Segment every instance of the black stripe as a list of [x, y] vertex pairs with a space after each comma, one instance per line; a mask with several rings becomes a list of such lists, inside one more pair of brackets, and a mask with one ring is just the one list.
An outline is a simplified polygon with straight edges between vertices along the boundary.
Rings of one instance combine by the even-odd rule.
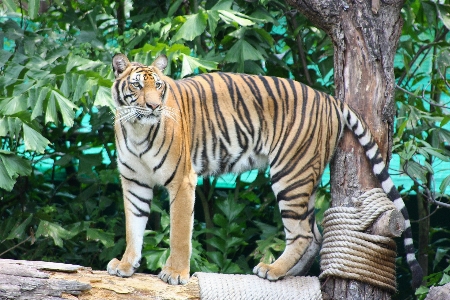
[[286, 245], [288, 245], [292, 244], [297, 240], [301, 238], [304, 239], [310, 240], [313, 238], [311, 237], [302, 235], [298, 234], [300, 235], [297, 235], [291, 238], [286, 238]]
[[121, 160], [120, 156], [118, 156], [119, 163], [131, 171], [135, 173], [136, 171], [130, 166], [126, 163]]
[[[375, 174], [376, 176], [380, 182], [381, 183], [382, 183], [387, 180], [387, 179], [391, 177], [390, 176], [386, 168], [384, 168], [381, 172], [380, 174]], [[375, 171], [373, 172], [375, 173]]]
[[126, 180], [134, 183], [142, 187], [144, 187], [150, 189], [152, 188], [149, 185], [132, 178], [128, 178], [126, 177], [122, 174], [121, 173], [121, 177]]
[[152, 199], [150, 199], [144, 198], [138, 195], [132, 191], [131, 190], [127, 190], [128, 194], [129, 193], [133, 196], [140, 201], [144, 203], [150, 204]]
[[127, 197], [127, 199], [139, 213], [138, 214], [134, 212], [131, 210], [132, 213], [137, 217], [146, 217], [148, 218], [150, 214], [150, 212], [145, 211], [140, 208], [129, 199]]
[[309, 215], [313, 213], [314, 210], [310, 210], [305, 212], [302, 214], [300, 214], [292, 210], [281, 210], [281, 217], [284, 219], [303, 220], [302, 221], [306, 219]]
[[170, 177], [169, 177], [163, 185], [163, 186], [167, 186], [173, 179], [175, 177], [176, 173], [178, 170], [179, 164], [181, 160], [182, 156], [183, 155], [180, 155], [174, 170]]

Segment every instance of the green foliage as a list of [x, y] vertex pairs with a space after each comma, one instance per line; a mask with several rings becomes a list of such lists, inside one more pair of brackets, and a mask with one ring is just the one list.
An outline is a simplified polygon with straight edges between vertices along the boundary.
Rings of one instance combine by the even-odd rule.
[[[419, 255], [428, 255], [428, 269], [431, 274], [426, 277], [427, 287], [422, 287], [415, 292], [419, 299], [424, 299], [430, 286], [442, 283], [448, 275], [448, 265], [450, 260], [448, 230], [448, 226], [440, 226], [446, 222], [445, 212], [437, 212], [439, 207], [449, 207], [449, 188], [450, 180], [448, 164], [450, 159], [448, 115], [450, 95], [450, 86], [448, 82], [450, 75], [450, 55], [449, 50], [450, 42], [448, 16], [450, 6], [436, 1], [408, 1], [402, 11], [405, 22], [396, 57], [395, 70], [397, 81], [397, 92], [396, 96], [398, 111], [393, 151], [400, 156], [401, 172], [413, 179], [413, 184], [403, 191], [407, 200], [414, 197], [420, 205], [418, 213], [419, 225]], [[401, 275], [398, 276], [401, 290], [409, 290], [407, 285]], [[435, 184], [438, 177], [442, 178], [440, 185]], [[440, 224], [430, 229], [430, 224]], [[397, 266], [404, 269], [403, 262]]]
[[[285, 1], [204, 0], [124, 1], [97, 0], [79, 1], [25, 1], [5, 0], [0, 6], [0, 257], [47, 260], [77, 263], [102, 270], [111, 258], [121, 256], [125, 247], [124, 216], [119, 177], [116, 167], [111, 93], [110, 89], [113, 79], [110, 66], [112, 57], [117, 52], [125, 53], [133, 60], [149, 65], [159, 54], [166, 54], [171, 62], [165, 72], [175, 78], [216, 70], [251, 73], [293, 78], [325, 92], [333, 93], [333, 47], [325, 33], [312, 26], [308, 20], [292, 11]], [[448, 148], [450, 138], [448, 110], [443, 95], [449, 96], [449, 6], [440, 2], [410, 0], [402, 11], [405, 22], [395, 63], [398, 115], [393, 151], [400, 156], [402, 168], [415, 182], [412, 189], [402, 191], [407, 196], [423, 192], [426, 187], [435, 198], [448, 203], [450, 176], [446, 176], [438, 188], [432, 185], [436, 165], [450, 160]], [[237, 180], [235, 190], [216, 189], [217, 179], [207, 180], [197, 188], [196, 216], [191, 263], [192, 271], [247, 273], [261, 260], [267, 263], [274, 261], [284, 249], [284, 234], [277, 206], [266, 175], [261, 172], [253, 183]], [[152, 206], [152, 213], [144, 239], [143, 260], [139, 271], [159, 272], [169, 254], [169, 217], [165, 191], [157, 190]], [[435, 226], [428, 251], [432, 273], [428, 278], [429, 285], [444, 283], [449, 276], [447, 264], [450, 257], [448, 227]], [[329, 189], [327, 185], [317, 191], [316, 216], [320, 224], [324, 211], [329, 205]], [[409, 272], [399, 260], [399, 279], [406, 277]], [[425, 290], [416, 293], [423, 295]]]
[[[418, 5], [417, 1], [403, 10], [405, 20], [404, 33], [400, 41], [400, 48], [397, 55], [397, 60], [404, 63], [397, 65], [396, 72], [400, 89], [397, 95], [397, 105], [399, 106], [394, 151], [399, 154], [404, 171], [421, 187], [429, 184], [430, 175], [434, 175], [433, 163], [450, 161], [450, 153], [446, 148], [450, 140], [450, 131], [446, 125], [449, 120], [446, 116], [447, 104], [444, 99], [450, 97], [450, 87], [447, 80], [450, 69], [450, 54], [449, 50], [450, 42], [448, 38], [449, 26], [447, 16], [450, 6], [430, 1], [423, 1]], [[442, 197], [447, 198], [445, 191], [449, 183], [449, 175], [439, 188], [436, 198]], [[435, 24], [430, 28], [429, 24]]]

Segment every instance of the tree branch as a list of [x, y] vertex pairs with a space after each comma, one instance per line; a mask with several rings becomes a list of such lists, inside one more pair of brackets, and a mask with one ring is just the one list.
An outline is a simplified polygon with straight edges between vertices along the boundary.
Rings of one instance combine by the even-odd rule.
[[[413, 58], [410, 62], [408, 69], [410, 70], [413, 65], [423, 52], [429, 49], [430, 49], [438, 43], [443, 39], [444, 39], [446, 35], [449, 31], [448, 29], [444, 27], [443, 32], [436, 37], [433, 42], [425, 45], [421, 46]], [[398, 81], [398, 85], [400, 85], [401, 84], [408, 73], [406, 69], [405, 71], [399, 79]], [[416, 70], [411, 74], [410, 78], [415, 73], [418, 68], [416, 68]]]
[[[307, 66], [306, 56], [305, 54], [304, 47], [301, 34], [300, 35], [300, 31], [296, 36], [296, 38], [297, 46], [302, 65], [304, 75], [308, 84], [308, 85], [312, 86], [313, 85]], [[295, 17], [295, 13], [293, 12], [286, 12], [286, 15], [290, 15], [289, 19], [291, 23], [293, 32], [299, 27], [297, 21]]]
[[418, 98], [428, 103], [433, 106], [448, 109], [450, 109], [450, 106], [439, 104], [433, 101], [428, 99], [425, 97], [424, 96], [425, 88], [423, 91], [421, 96], [416, 95], [405, 89], [396, 84], [396, 88], [407, 94], [416, 98]]
[[408, 172], [407, 169], [408, 161], [406, 161], [402, 169], [414, 182], [416, 184], [424, 190], [424, 193], [422, 193], [425, 197], [430, 203], [441, 207], [448, 208], [450, 209], [450, 204], [439, 201], [434, 199], [433, 192], [425, 185], [421, 183]]

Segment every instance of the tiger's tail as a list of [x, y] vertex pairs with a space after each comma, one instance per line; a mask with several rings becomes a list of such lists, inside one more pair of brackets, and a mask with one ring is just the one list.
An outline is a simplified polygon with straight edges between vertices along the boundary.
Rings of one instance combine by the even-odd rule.
[[371, 133], [367, 125], [359, 116], [356, 112], [343, 103], [343, 115], [347, 126], [356, 136], [370, 162], [373, 171], [380, 183], [382, 188], [388, 197], [402, 214], [405, 220], [404, 241], [404, 245], [406, 254], [407, 262], [412, 273], [412, 285], [415, 289], [421, 285], [423, 276], [423, 272], [415, 256], [415, 249], [413, 243], [411, 226], [409, 216], [405, 204], [400, 195], [391, 178], [381, 155], [377, 144], [373, 138]]

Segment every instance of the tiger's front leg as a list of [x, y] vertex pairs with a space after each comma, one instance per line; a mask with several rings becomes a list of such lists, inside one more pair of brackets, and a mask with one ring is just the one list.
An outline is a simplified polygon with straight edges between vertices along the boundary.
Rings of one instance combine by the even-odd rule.
[[191, 252], [192, 248], [191, 243], [193, 223], [194, 213], [195, 189], [197, 178], [196, 174], [193, 172], [185, 176], [180, 184], [176, 183], [168, 187], [170, 196], [170, 255], [164, 267], [158, 276], [162, 280], [172, 285], [187, 284], [189, 277]]
[[110, 261], [107, 266], [107, 270], [109, 274], [124, 277], [130, 277], [140, 265], [142, 247], [143, 243], [143, 237], [150, 211], [150, 204], [153, 197], [153, 190], [147, 185], [134, 180], [129, 180], [122, 177], [122, 183], [124, 199], [124, 204], [126, 224], [126, 249], [120, 261], [115, 258]]

